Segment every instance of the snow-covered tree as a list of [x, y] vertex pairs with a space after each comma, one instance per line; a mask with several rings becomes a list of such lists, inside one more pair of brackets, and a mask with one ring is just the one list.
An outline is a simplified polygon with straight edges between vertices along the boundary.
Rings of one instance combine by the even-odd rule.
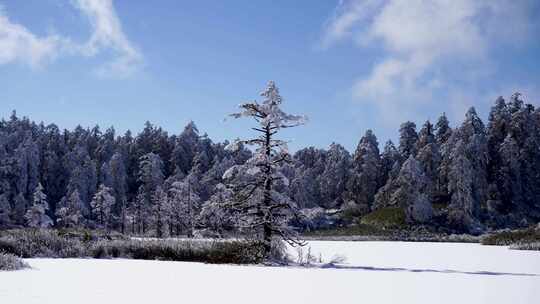
[[92, 213], [96, 219], [98, 224], [102, 227], [109, 228], [112, 221], [112, 209], [115, 203], [115, 199], [112, 193], [112, 189], [102, 184], [101, 184], [98, 190], [94, 196], [91, 202]]
[[519, 216], [524, 223], [531, 220], [535, 222], [540, 218], [540, 185], [537, 180], [540, 175], [540, 136], [540, 123], [539, 110], [534, 108], [531, 104], [525, 104], [520, 93], [514, 93], [510, 98], [508, 105], [511, 113], [511, 120], [508, 133], [512, 136], [519, 150], [520, 177], [518, 182], [519, 186], [522, 190], [513, 200], [517, 204], [513, 215]]
[[115, 200], [115, 204], [112, 211], [113, 211], [114, 215], [118, 220], [115, 226], [120, 226], [121, 233], [124, 231], [126, 206], [128, 191], [128, 178], [126, 169], [125, 162], [123, 155], [119, 152], [115, 152], [108, 163], [109, 172], [110, 176], [110, 185], [107, 186], [112, 189]]
[[172, 224], [177, 228], [177, 234], [181, 227], [186, 232], [188, 237], [193, 237], [197, 218], [200, 207], [200, 196], [194, 191], [192, 183], [195, 182], [191, 179], [187, 177], [182, 181], [173, 183], [169, 191], [171, 203]]
[[146, 194], [149, 198], [158, 186], [162, 185], [164, 178], [163, 167], [163, 163], [161, 159], [157, 154], [150, 152], [150, 153], [143, 155], [140, 160], [139, 180], [141, 183]]
[[74, 227], [78, 227], [83, 224], [84, 219], [81, 211], [83, 207], [83, 203], [80, 196], [79, 192], [75, 189], [69, 196], [63, 198], [59, 203], [58, 207], [56, 211], [57, 223], [60, 227], [64, 227], [69, 228]]
[[436, 142], [434, 131], [434, 127], [429, 120], [427, 120], [422, 127], [419, 133], [418, 134], [418, 139], [416, 143], [416, 151], [419, 151], [427, 145]]
[[128, 211], [129, 215], [132, 219], [132, 233], [144, 235], [147, 231], [150, 215], [151, 197], [149, 200], [144, 189], [144, 185], [141, 185], [134, 200], [130, 206]]
[[69, 173], [66, 169], [63, 162], [64, 156], [68, 153], [69, 148], [66, 144], [65, 139], [58, 126], [52, 124], [47, 126], [43, 130], [44, 134], [41, 140], [42, 146], [42, 152], [43, 158], [41, 170], [41, 176], [42, 184], [46, 190], [49, 201], [52, 209], [55, 210], [56, 204], [64, 195], [66, 186], [68, 181]]
[[490, 152], [490, 158], [494, 160], [498, 159], [496, 155], [495, 155], [498, 150], [498, 146], [504, 141], [506, 137], [510, 127], [510, 122], [511, 118], [509, 110], [504, 99], [500, 95], [496, 100], [494, 105], [491, 109], [489, 114], [487, 130], [488, 144]]
[[476, 232], [483, 227], [479, 224], [484, 213], [487, 209], [488, 193], [487, 168], [488, 154], [486, 134], [484, 126], [474, 108], [470, 108], [462, 125], [458, 128], [441, 148], [442, 160], [439, 171], [439, 179], [442, 183], [447, 185], [447, 192], [450, 203], [448, 207], [448, 218], [451, 226], [465, 231]]
[[393, 169], [396, 165], [399, 166], [401, 161], [401, 157], [393, 142], [390, 140], [388, 140], [385, 145], [383, 151], [381, 155], [379, 180], [378, 184], [381, 186], [385, 185], [387, 181], [391, 178], [391, 173]]
[[90, 202], [96, 190], [97, 184], [97, 174], [96, 161], [93, 160], [86, 147], [81, 144], [78, 144], [71, 153], [65, 156], [65, 165], [70, 173], [67, 192], [72, 194], [76, 189], [79, 194], [80, 199], [82, 202], [80, 210], [84, 216], [88, 216], [90, 212]]
[[353, 213], [358, 214], [366, 213], [371, 209], [378, 186], [380, 170], [380, 158], [377, 139], [371, 130], [367, 130], [365, 134], [361, 139], [356, 150], [352, 163], [352, 167], [347, 184], [347, 198], [348, 208], [353, 209]]
[[322, 202], [321, 201], [320, 184], [316, 181], [319, 176], [316, 168], [307, 168], [302, 166], [297, 168], [293, 178], [290, 182], [289, 189], [290, 196], [296, 203], [299, 208], [311, 208]]
[[222, 184], [218, 184], [216, 187], [216, 192], [202, 205], [198, 220], [198, 224], [202, 227], [209, 229], [215, 232], [220, 236], [224, 235], [225, 231], [233, 229], [235, 223], [234, 214], [225, 208], [226, 203], [230, 201], [233, 195], [232, 191]]
[[518, 92], [516, 92], [512, 94], [508, 103], [508, 108], [511, 115], [513, 115], [520, 110], [524, 108], [525, 104], [522, 98], [522, 94]]
[[[496, 223], [501, 213], [507, 213], [510, 208], [508, 192], [505, 193], [505, 203], [501, 195], [501, 189], [503, 192], [503, 184], [509, 185], [499, 173], [505, 171], [504, 177], [508, 177], [508, 166], [501, 170], [501, 154], [500, 153], [501, 146], [508, 134], [511, 122], [511, 117], [509, 108], [502, 96], [499, 96], [492, 107], [489, 115], [487, 127], [487, 146], [489, 158], [487, 169], [488, 183], [489, 181], [487, 208], [493, 221], [494, 220]], [[507, 148], [514, 148], [515, 141], [512, 139], [512, 145], [510, 145], [510, 138], [507, 142]], [[505, 149], [508, 155], [509, 150]], [[520, 160], [516, 159], [514, 162]]]
[[520, 156], [520, 152], [516, 142], [511, 135], [507, 135], [500, 147], [498, 153], [500, 156], [500, 161], [497, 172], [497, 182], [499, 194], [503, 205], [502, 204], [500, 212], [504, 213], [508, 213], [516, 209], [519, 205], [521, 201], [522, 190], [521, 177]]
[[188, 174], [193, 164], [193, 160], [196, 154], [198, 149], [199, 137], [199, 133], [198, 129], [193, 121], [190, 121], [185, 127], [182, 133], [178, 137], [175, 142], [173, 151], [172, 152], [172, 158], [171, 162], [175, 168], [175, 170], [183, 173], [184, 174]]
[[136, 217], [138, 221], [138, 233], [146, 233], [149, 213], [151, 210], [152, 197], [159, 186], [162, 187], [165, 178], [164, 173], [164, 165], [160, 156], [152, 152], [143, 155], [140, 159], [138, 179], [140, 183], [136, 200], [135, 201]]
[[[321, 197], [321, 176], [324, 172], [325, 168], [325, 153], [323, 150], [312, 147], [308, 147], [300, 150], [295, 153], [293, 157], [293, 161], [290, 165], [294, 165], [294, 173], [287, 178], [291, 178], [289, 189], [289, 195], [296, 203], [299, 208], [310, 208], [326, 202]], [[288, 168], [286, 163], [285, 166], [282, 166], [281, 171]]]
[[[473, 197], [481, 209], [485, 207], [487, 196], [488, 183], [487, 180], [487, 166], [489, 157], [488, 152], [486, 134], [484, 124], [478, 116], [474, 108], [470, 108], [466, 115], [466, 118], [462, 125], [458, 131], [458, 137], [467, 143], [466, 155], [471, 162], [474, 175], [473, 176], [474, 182], [472, 190], [473, 190]], [[480, 213], [483, 210], [479, 210]]]
[[116, 132], [114, 127], [110, 127], [102, 134], [98, 134], [96, 141], [97, 142], [95, 152], [94, 152], [98, 165], [104, 164], [110, 160], [112, 156], [115, 152], [116, 145], [115, 141], [116, 137]]
[[152, 196], [151, 220], [154, 228], [156, 236], [159, 238], [166, 236], [168, 229], [167, 230], [168, 219], [170, 215], [167, 193], [163, 190], [161, 186], [158, 186], [154, 192]]
[[404, 160], [408, 159], [410, 155], [415, 156], [417, 151], [416, 148], [416, 143], [418, 139], [418, 135], [416, 131], [416, 124], [412, 122], [408, 121], [400, 125], [399, 134], [400, 135], [399, 140], [399, 151], [401, 155]]
[[39, 183], [39, 173], [40, 161], [39, 148], [29, 132], [25, 132], [24, 139], [15, 152], [15, 156], [17, 161], [18, 172], [17, 173], [18, 177], [16, 186], [19, 192], [29, 199], [32, 193]]
[[271, 248], [271, 243], [273, 236], [278, 236], [292, 244], [302, 244], [287, 224], [292, 215], [297, 214], [297, 209], [292, 201], [285, 195], [275, 190], [278, 183], [289, 184], [279, 169], [282, 163], [291, 159], [285, 141], [274, 138], [281, 129], [298, 126], [305, 122], [305, 117], [284, 113], [280, 107], [283, 100], [274, 82], [270, 81], [265, 89], [261, 94], [264, 100], [260, 103], [256, 101], [240, 104], [241, 112], [230, 115], [235, 118], [247, 117], [255, 120], [258, 126], [252, 129], [260, 133], [258, 137], [246, 140], [239, 140], [231, 145], [233, 149], [240, 143], [255, 146], [255, 154], [243, 165], [234, 166], [225, 172], [224, 177], [230, 184], [234, 192], [234, 200], [227, 205], [240, 215], [241, 226], [251, 230], [260, 236], [263, 242], [264, 250], [263, 256], [268, 258]]
[[217, 155], [214, 157], [213, 164], [211, 168], [206, 172], [205, 172], [200, 181], [201, 186], [206, 194], [210, 196], [215, 193], [218, 189], [218, 185], [222, 183], [222, 177], [225, 171], [234, 165], [235, 165], [235, 159], [231, 156], [227, 155], [220, 160]]
[[473, 192], [474, 174], [471, 163], [466, 154], [466, 144], [461, 140], [459, 140], [452, 151], [451, 156], [451, 165], [449, 173], [449, 182], [448, 187], [451, 194], [451, 202], [449, 206], [449, 211], [448, 218], [451, 225], [456, 228], [469, 231], [476, 225], [476, 218], [479, 208], [478, 202], [474, 200]]
[[438, 187], [438, 178], [439, 166], [441, 161], [441, 157], [438, 144], [433, 133], [433, 127], [429, 121], [427, 121], [422, 128], [419, 134], [419, 138], [417, 144], [417, 149], [418, 153], [416, 158], [420, 164], [426, 177], [425, 193], [430, 201], [441, 191]]
[[38, 228], [46, 228], [52, 226], [53, 223], [51, 219], [46, 213], [49, 209], [49, 203], [47, 202], [47, 198], [43, 191], [43, 188], [41, 184], [38, 184], [33, 194], [33, 200], [32, 205], [25, 215], [26, 220], [29, 227]]
[[18, 193], [15, 197], [14, 200], [14, 204], [12, 207], [12, 215], [11, 217], [13, 221], [17, 224], [23, 225], [26, 224], [26, 220], [25, 216], [27, 211], [31, 206], [31, 202], [29, 203], [22, 193]]
[[5, 194], [1, 194], [0, 197], [0, 227], [4, 228], [9, 226], [11, 224], [11, 220], [10, 216], [11, 212], [11, 207], [9, 202]]
[[435, 126], [435, 136], [436, 142], [440, 145], [441, 145], [445, 144], [452, 134], [452, 130], [450, 126], [449, 127], [449, 122], [447, 118], [445, 113], [441, 113], [443, 114], [439, 117]]
[[424, 192], [426, 188], [427, 180], [425, 175], [419, 162], [411, 155], [404, 163], [395, 182], [397, 187], [390, 197], [389, 205], [403, 208], [406, 212], [408, 220], [412, 222], [426, 222], [431, 219], [433, 212], [431, 204], [427, 196]]
[[343, 194], [346, 188], [347, 181], [349, 177], [349, 171], [351, 163], [351, 158], [349, 152], [342, 146], [338, 144], [332, 143], [326, 154], [326, 158], [324, 168], [324, 170], [317, 178], [319, 184], [321, 201], [319, 205], [328, 208], [334, 208], [341, 205], [343, 202]]
[[198, 164], [195, 164], [189, 174], [185, 177], [183, 181], [188, 182], [190, 186], [191, 191], [197, 194], [201, 201], [209, 199], [209, 194], [211, 190], [205, 187], [206, 185], [201, 183], [204, 176], [203, 170], [201, 168]]

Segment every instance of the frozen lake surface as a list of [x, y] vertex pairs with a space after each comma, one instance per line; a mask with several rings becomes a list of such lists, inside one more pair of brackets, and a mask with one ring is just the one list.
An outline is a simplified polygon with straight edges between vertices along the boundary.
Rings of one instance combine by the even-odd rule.
[[444, 243], [374, 242], [350, 242], [310, 241], [312, 255], [328, 260], [335, 255], [345, 256], [348, 260], [337, 268], [325, 269], [316, 268], [210, 265], [198, 263], [127, 260], [59, 259], [26, 259], [33, 269], [13, 272], [0, 272], [0, 303], [20, 304], [123, 303], [236, 303], [382, 303], [538, 303], [540, 296], [540, 252], [510, 250], [505, 247], [483, 246], [476, 244]]

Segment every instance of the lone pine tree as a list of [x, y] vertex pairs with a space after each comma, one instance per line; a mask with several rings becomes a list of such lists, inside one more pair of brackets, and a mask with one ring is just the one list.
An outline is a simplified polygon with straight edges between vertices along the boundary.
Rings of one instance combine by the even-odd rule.
[[282, 129], [298, 126], [305, 123], [306, 118], [303, 116], [287, 114], [280, 109], [283, 100], [274, 82], [270, 81], [264, 91], [260, 94], [264, 99], [260, 104], [256, 101], [240, 104], [241, 111], [230, 115], [234, 118], [248, 117], [254, 119], [258, 126], [251, 128], [260, 135], [251, 139], [234, 141], [230, 146], [233, 150], [241, 144], [254, 146], [255, 150], [252, 157], [243, 164], [234, 166], [225, 172], [223, 178], [229, 182], [234, 194], [232, 199], [226, 206], [239, 215], [240, 227], [253, 231], [263, 240], [263, 257], [267, 258], [271, 249], [272, 237], [277, 236], [293, 245], [302, 245], [303, 243], [288, 225], [289, 218], [298, 214], [297, 208], [293, 201], [285, 194], [279, 191], [279, 186], [288, 186], [288, 180], [280, 171], [282, 164], [290, 160], [286, 142], [275, 138], [276, 134]]

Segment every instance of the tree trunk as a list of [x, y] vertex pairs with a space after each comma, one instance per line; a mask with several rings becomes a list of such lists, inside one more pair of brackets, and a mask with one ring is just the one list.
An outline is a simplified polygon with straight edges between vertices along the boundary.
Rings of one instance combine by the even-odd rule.
[[190, 180], [188, 180], [188, 215], [189, 221], [188, 226], [188, 238], [193, 238], [193, 229], [194, 231], [192, 206], [191, 197], [191, 189]]
[[126, 219], [126, 215], [125, 208], [126, 208], [124, 203], [122, 203], [121, 212], [121, 232], [123, 235], [125, 231]]
[[[271, 169], [271, 165], [267, 163], [265, 169], [265, 173], [266, 177], [264, 187], [264, 191], [263, 202], [265, 209], [264, 209], [263, 240], [263, 256], [265, 259], [268, 258], [271, 250], [272, 232], [270, 220], [269, 207], [271, 204], [271, 192], [272, 188]], [[270, 145], [271, 139], [271, 134], [270, 127], [268, 124], [265, 128], [265, 135], [266, 149], [265, 154], [269, 160], [271, 156], [271, 149]]]
[[[163, 235], [162, 229], [161, 212], [161, 206], [159, 205], [157, 213], [157, 234], [158, 238], [161, 238]], [[161, 204], [160, 202], [159, 204]]]

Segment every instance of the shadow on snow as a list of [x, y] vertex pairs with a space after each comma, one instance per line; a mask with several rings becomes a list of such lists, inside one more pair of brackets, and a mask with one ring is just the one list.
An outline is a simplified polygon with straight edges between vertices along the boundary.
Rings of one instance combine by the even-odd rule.
[[321, 268], [328, 269], [339, 269], [352, 270], [375, 271], [404, 272], [423, 273], [434, 273], [457, 274], [477, 275], [498, 276], [531, 276], [533, 277], [540, 276], [539, 274], [529, 273], [515, 273], [503, 272], [481, 271], [470, 271], [448, 270], [424, 269], [405, 268], [393, 267], [382, 267], [360, 266], [337, 265], [333, 264], [328, 264], [321, 266]]

